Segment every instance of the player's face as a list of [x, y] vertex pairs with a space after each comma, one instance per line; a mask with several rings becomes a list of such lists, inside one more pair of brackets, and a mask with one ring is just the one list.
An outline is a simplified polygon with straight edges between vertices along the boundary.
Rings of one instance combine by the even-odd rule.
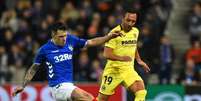
[[68, 31], [62, 30], [58, 30], [53, 37], [54, 41], [57, 45], [64, 46], [66, 42], [67, 32]]
[[137, 14], [135, 13], [126, 13], [122, 21], [123, 24], [126, 31], [128, 31], [135, 25], [137, 18]]

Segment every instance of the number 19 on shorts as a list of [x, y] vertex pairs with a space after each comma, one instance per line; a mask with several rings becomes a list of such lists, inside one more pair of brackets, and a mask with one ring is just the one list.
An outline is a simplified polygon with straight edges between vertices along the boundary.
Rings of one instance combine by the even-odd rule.
[[104, 80], [105, 78], [104, 83], [105, 84], [106, 84], [110, 85], [112, 82], [113, 78], [110, 76], [104, 76]]

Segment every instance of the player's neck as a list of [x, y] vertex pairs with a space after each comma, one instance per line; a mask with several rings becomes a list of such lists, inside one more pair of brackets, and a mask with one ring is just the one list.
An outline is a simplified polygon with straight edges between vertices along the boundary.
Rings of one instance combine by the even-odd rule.
[[121, 30], [123, 30], [125, 32], [129, 32], [130, 30], [131, 29], [127, 29], [122, 22], [120, 25], [121, 26]]

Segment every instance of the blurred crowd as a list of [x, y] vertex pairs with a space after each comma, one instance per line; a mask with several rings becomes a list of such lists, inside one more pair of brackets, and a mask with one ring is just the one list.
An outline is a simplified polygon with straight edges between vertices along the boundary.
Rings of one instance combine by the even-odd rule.
[[[50, 37], [49, 30], [51, 24], [57, 21], [60, 21], [67, 24], [68, 30], [70, 33], [82, 38], [89, 39], [107, 34], [112, 28], [121, 23], [121, 19], [123, 15], [123, 10], [127, 8], [132, 8], [137, 10], [140, 12], [136, 26], [140, 29], [140, 33], [138, 46], [141, 57], [147, 62], [151, 69], [151, 73], [148, 75], [143, 72], [140, 68], [136, 68], [148, 83], [165, 84], [171, 83], [171, 75], [175, 56], [174, 48], [169, 39], [169, 37], [163, 34], [173, 6], [171, 0], [0, 0], [0, 85], [7, 82], [16, 83], [21, 83], [24, 75], [29, 66], [31, 65], [35, 54], [38, 48], [46, 42]], [[85, 49], [74, 55], [74, 79], [78, 82], [95, 82], [99, 81], [106, 62], [102, 52], [103, 52], [104, 45]], [[197, 42], [193, 42], [194, 44], [187, 54], [187, 67], [178, 79], [178, 83], [181, 83], [191, 75], [192, 69], [198, 71], [201, 60], [200, 56], [198, 60], [193, 58], [198, 54], [201, 55], [201, 51], [197, 52], [197, 47], [201, 50]], [[199, 3], [193, 10], [192, 15], [189, 15], [189, 31], [192, 35], [193, 40], [197, 38], [198, 34], [200, 34], [201, 20], [201, 12], [197, 11], [201, 9]], [[46, 70], [42, 64], [42, 67], [37, 73], [33, 80], [34, 81], [42, 81], [46, 80]], [[148, 76], [154, 74], [159, 79], [155, 81]], [[200, 81], [200, 78], [199, 78], [194, 79]], [[196, 52], [190, 52], [195, 50]], [[137, 64], [135, 67], [139, 67]]]
[[201, 83], [201, 1], [199, 0], [195, 0], [192, 6], [186, 21], [187, 25], [186, 27], [187, 31], [190, 35], [189, 41], [190, 45], [191, 45], [189, 49], [187, 49], [184, 55], [184, 57], [182, 63], [184, 68], [182, 70], [179, 74], [178, 81], [179, 82], [182, 84], [189, 85], [200, 85]]

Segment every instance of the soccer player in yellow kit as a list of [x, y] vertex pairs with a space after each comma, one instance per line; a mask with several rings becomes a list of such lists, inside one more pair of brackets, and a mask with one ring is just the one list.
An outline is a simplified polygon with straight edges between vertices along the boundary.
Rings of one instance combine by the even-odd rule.
[[146, 63], [142, 61], [139, 55], [137, 48], [137, 40], [139, 35], [139, 31], [138, 28], [132, 26], [136, 25], [135, 24], [137, 19], [137, 12], [129, 10], [130, 11], [126, 11], [122, 19], [122, 23], [114, 28], [113, 28], [111, 32], [120, 31], [123, 35], [122, 37], [118, 37], [113, 39], [109, 41], [105, 44], [104, 53], [104, 57], [107, 58], [107, 63], [104, 70], [102, 78], [101, 86], [99, 91], [98, 100], [99, 101], [107, 101], [110, 96], [114, 94], [114, 92], [118, 85], [122, 85], [131, 91], [132, 91], [135, 96], [135, 97], [134, 101], [145, 101], [145, 97], [147, 93], [145, 89], [144, 83], [142, 79], [134, 69], [134, 60], [136, 59], [137, 63], [142, 66], [142, 68], [146, 71], [144, 72], [149, 72], [150, 70]]

